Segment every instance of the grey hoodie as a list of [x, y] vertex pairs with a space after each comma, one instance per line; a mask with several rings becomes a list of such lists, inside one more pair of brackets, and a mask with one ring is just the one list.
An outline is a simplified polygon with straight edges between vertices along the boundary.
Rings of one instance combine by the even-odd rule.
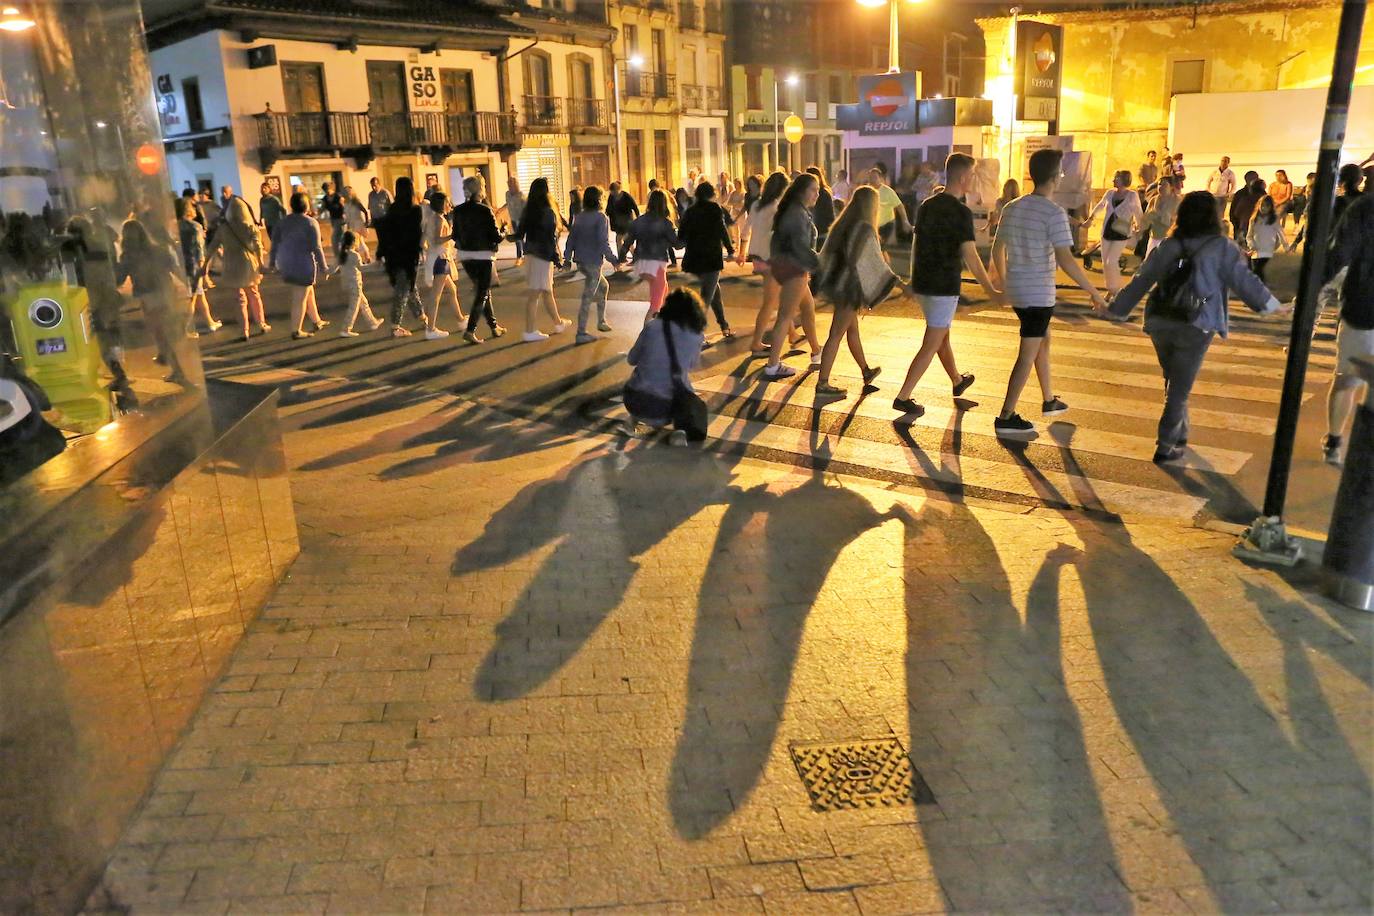
[[[1181, 240], [1170, 237], [1151, 253], [1130, 282], [1116, 297], [1109, 308], [1112, 315], [1125, 319], [1152, 287], [1172, 272], [1184, 249], [1192, 256], [1193, 266], [1191, 285], [1195, 294], [1207, 300], [1192, 324], [1200, 330], [1218, 332], [1224, 339], [1228, 333], [1228, 297], [1232, 291], [1255, 311], [1265, 313], [1279, 310], [1280, 303], [1250, 268], [1247, 258], [1232, 241], [1221, 235]], [[1144, 328], [1148, 332], [1163, 324], [1178, 325], [1176, 320], [1152, 316], [1147, 309]]]

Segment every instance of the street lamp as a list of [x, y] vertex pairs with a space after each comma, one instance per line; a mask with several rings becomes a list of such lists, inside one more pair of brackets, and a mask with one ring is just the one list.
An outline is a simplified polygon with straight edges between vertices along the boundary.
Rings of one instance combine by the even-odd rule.
[[880, 7], [886, 4], [889, 9], [889, 63], [888, 74], [894, 74], [900, 72], [899, 52], [899, 2], [918, 3], [923, 0], [857, 0], [861, 5], [874, 8]]
[[5, 7], [0, 13], [0, 30], [12, 32], [21, 32], [33, 28], [36, 24], [33, 19], [14, 7]]
[[[773, 97], [774, 105], [774, 121], [773, 164], [776, 169], [780, 165], [779, 95], [778, 82], [775, 76]], [[784, 81], [789, 87], [796, 87], [800, 81], [797, 74], [788, 74]]]
[[[622, 122], [620, 68], [613, 63], [613, 73], [615, 104], [615, 122], [617, 154], [619, 173], [623, 180], [626, 175], [625, 166], [624, 133]], [[636, 70], [642, 67], [644, 60], [642, 56], [635, 54], [626, 59], [627, 72], [632, 69]]]

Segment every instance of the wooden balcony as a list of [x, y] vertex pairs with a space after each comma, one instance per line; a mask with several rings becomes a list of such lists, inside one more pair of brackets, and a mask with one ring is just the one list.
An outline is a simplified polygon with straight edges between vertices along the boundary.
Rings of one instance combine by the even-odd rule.
[[521, 130], [525, 133], [560, 133], [568, 130], [564, 115], [563, 99], [551, 96], [523, 95]]
[[382, 152], [421, 151], [438, 163], [456, 148], [513, 147], [517, 145], [514, 113], [470, 112], [457, 114], [427, 113], [312, 112], [282, 113], [269, 111], [254, 115], [258, 136], [258, 150], [265, 171], [281, 159], [321, 156], [347, 156], [358, 160], [361, 168]]

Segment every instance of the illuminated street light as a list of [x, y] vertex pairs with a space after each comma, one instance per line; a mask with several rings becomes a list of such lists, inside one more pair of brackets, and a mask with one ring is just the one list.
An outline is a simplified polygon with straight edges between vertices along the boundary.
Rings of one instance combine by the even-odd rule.
[[889, 8], [889, 65], [888, 74], [894, 74], [900, 72], [899, 54], [899, 2], [914, 3], [922, 2], [922, 0], [856, 0], [861, 5], [873, 8], [882, 7], [885, 3]]
[[36, 24], [34, 20], [23, 14], [16, 7], [5, 7], [0, 12], [0, 30], [12, 32], [21, 32], [33, 28]]
[[[779, 102], [779, 96], [778, 83], [775, 76], [774, 83], [774, 123], [773, 162], [774, 169], [778, 167], [780, 158]], [[785, 76], [784, 83], [790, 87], [795, 87], [800, 83], [800, 78], [797, 74], [793, 73]]]

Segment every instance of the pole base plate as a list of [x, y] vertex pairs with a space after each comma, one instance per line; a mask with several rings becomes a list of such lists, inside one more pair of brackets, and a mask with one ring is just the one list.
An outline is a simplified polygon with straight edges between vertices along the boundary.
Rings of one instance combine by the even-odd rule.
[[1249, 526], [1233, 549], [1232, 554], [1239, 559], [1262, 564], [1285, 567], [1296, 567], [1303, 557], [1303, 550], [1298, 540], [1288, 534], [1280, 517], [1261, 517]]

